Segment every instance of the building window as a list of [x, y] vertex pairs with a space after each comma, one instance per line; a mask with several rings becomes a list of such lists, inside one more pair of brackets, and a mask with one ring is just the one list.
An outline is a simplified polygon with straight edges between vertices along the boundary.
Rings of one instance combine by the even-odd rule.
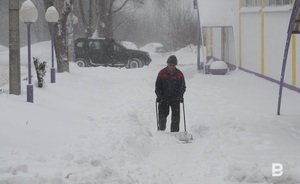
[[292, 0], [266, 0], [266, 5], [269, 6], [278, 6], [291, 5], [292, 4]]
[[[280, 6], [291, 5], [293, 4], [293, 0], [265, 0], [264, 3], [265, 1], [265, 6]], [[261, 6], [261, 0], [242, 0], [242, 6], [245, 7], [256, 7]]]
[[260, 6], [260, 0], [242, 0], [242, 3], [243, 7], [255, 7]]

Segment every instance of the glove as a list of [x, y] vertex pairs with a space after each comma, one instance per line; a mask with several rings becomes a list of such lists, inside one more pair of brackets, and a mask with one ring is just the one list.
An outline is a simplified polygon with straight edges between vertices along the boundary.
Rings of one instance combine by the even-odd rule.
[[183, 97], [179, 97], [178, 100], [181, 104], [182, 103], [184, 102], [184, 98]]

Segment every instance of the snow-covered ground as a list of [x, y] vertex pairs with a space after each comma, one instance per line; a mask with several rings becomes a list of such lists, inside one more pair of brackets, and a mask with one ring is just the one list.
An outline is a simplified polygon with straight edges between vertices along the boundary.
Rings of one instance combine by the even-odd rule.
[[[170, 132], [156, 132], [155, 103], [154, 85], [158, 71], [166, 65], [167, 56], [151, 53], [153, 61], [148, 67], [140, 69], [125, 69], [98, 67], [94, 68], [79, 68], [71, 64], [69, 73], [57, 74], [57, 83], [53, 84], [49, 83], [49, 66], [46, 81], [46, 86], [42, 89], [34, 87], [34, 104], [26, 102], [26, 81], [22, 80], [22, 92], [20, 96], [10, 95], [5, 92], [0, 95], [0, 184], [63, 184], [67, 183], [82, 184], [221, 184], [251, 183], [268, 184], [293, 184], [300, 183], [300, 94], [293, 91], [284, 89], [281, 117], [276, 115], [278, 85], [241, 71], [235, 71], [223, 76], [206, 75], [197, 72], [195, 63], [196, 57], [194, 50], [185, 49], [175, 53], [179, 60], [179, 67], [185, 73], [187, 88], [185, 99], [187, 130], [194, 135], [194, 142], [187, 144], [180, 143]], [[50, 53], [47, 44], [42, 43], [33, 50], [43, 60], [49, 60]], [[280, 177], [272, 177], [272, 163], [282, 163], [284, 174]], [[7, 91], [8, 85], [0, 87]], [[0, 52], [0, 57], [5, 57], [4, 52]], [[183, 130], [183, 121], [181, 121], [181, 130]], [[168, 128], [171, 123], [168, 118]], [[27, 61], [24, 57], [22, 63]]]
[[8, 48], [2, 45], [0, 45], [0, 51], [4, 51], [8, 50]]
[[[51, 66], [50, 62], [51, 60], [51, 55], [50, 51], [51, 47], [49, 40], [44, 42], [40, 42], [40, 43], [33, 44], [31, 48], [32, 50], [32, 55], [33, 57], [37, 57], [41, 59], [41, 61], [48, 61], [48, 65]], [[0, 51], [0, 87], [3, 85], [8, 83], [9, 79], [9, 52], [8, 48], [1, 51], [1, 48]], [[26, 78], [28, 73], [27, 71], [28, 55], [28, 51], [27, 47], [22, 47], [20, 51], [21, 66], [21, 74], [22, 78]], [[34, 66], [32, 66], [32, 71], [35, 72], [34, 70]]]

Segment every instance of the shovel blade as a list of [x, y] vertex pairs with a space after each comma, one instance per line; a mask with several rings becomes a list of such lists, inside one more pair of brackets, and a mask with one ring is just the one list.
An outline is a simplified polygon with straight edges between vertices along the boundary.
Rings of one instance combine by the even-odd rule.
[[179, 141], [187, 142], [191, 142], [193, 139], [193, 138], [192, 134], [191, 134], [187, 132], [178, 132], [175, 136], [177, 137]]

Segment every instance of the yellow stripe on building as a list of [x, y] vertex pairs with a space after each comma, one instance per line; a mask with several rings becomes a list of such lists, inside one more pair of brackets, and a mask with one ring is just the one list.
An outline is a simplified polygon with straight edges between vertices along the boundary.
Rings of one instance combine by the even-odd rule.
[[[296, 86], [297, 82], [297, 57], [296, 58], [297, 53], [296, 46], [297, 48], [296, 41], [296, 35], [292, 35], [292, 85], [295, 86]], [[295, 1], [296, 0], [292, 0], [293, 5]]]
[[296, 46], [297, 48], [296, 41], [296, 35], [292, 35], [292, 85], [295, 86], [296, 86], [297, 80], [297, 56], [296, 58], [297, 53]]
[[240, 10], [242, 6], [242, 0], [240, 0], [239, 3], [239, 67], [242, 67], [242, 33], [241, 18], [241, 14]]
[[261, 0], [261, 63], [260, 67], [261, 71], [261, 74], [264, 75], [265, 71], [265, 50], [264, 46], [265, 48], [264, 35], [264, 13], [263, 9], [265, 5], [264, 0]]

